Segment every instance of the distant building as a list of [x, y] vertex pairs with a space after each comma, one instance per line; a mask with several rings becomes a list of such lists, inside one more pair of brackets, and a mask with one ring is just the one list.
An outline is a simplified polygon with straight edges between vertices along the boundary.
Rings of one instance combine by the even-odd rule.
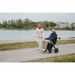
[[[58, 26], [61, 28], [69, 26], [67, 27], [71, 27], [71, 24], [62, 22], [56, 22], [57, 26], [54, 27], [57, 28], [58, 28]], [[74, 26], [75, 28], [75, 23]]]
[[61, 24], [65, 24], [65, 22], [56, 22], [56, 24], [59, 24], [57, 25]]

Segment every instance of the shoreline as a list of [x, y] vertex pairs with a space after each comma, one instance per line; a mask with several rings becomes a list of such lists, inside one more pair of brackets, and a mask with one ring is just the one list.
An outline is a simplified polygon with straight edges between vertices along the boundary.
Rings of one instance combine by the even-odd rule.
[[[6, 28], [0, 28], [0, 30], [35, 30], [36, 28], [27, 29], [21, 28], [8, 28], [10, 29]], [[50, 30], [54, 29], [59, 30], [70, 30], [68, 29], [61, 29], [53, 28], [51, 29], [43, 29], [46, 30]], [[71, 31], [75, 31], [75, 28], [74, 30], [70, 29]]]
[[[38, 40], [36, 39], [24, 39], [22, 40], [0, 40], [0, 44], [10, 43], [14, 43], [25, 42], [33, 42]], [[62, 38], [57, 40], [75, 40], [75, 36], [74, 38], [69, 37], [67, 38]]]

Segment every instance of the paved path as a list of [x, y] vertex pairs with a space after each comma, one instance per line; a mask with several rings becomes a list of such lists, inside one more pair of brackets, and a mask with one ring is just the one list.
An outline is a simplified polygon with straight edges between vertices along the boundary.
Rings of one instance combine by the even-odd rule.
[[24, 40], [0, 40], [0, 44], [11, 43], [15, 43], [18, 42], [16, 43], [25, 42], [30, 42], [37, 41], [37, 39], [26, 39]]
[[38, 48], [29, 48], [25, 49], [13, 50], [4, 51], [0, 51], [0, 62], [15, 62], [26, 61], [36, 59], [42, 58], [55, 56], [64, 55], [68, 54], [75, 53], [75, 44], [68, 44], [64, 45], [58, 45], [55, 47], [59, 48], [59, 52], [57, 53], [52, 52], [50, 55], [48, 52], [44, 52], [39, 50], [36, 49]]

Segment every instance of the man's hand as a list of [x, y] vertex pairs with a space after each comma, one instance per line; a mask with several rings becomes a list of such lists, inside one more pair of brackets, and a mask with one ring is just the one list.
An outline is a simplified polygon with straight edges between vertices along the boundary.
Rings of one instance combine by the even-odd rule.
[[34, 38], [36, 37], [35, 35]]
[[46, 37], [45, 39], [47, 39]]

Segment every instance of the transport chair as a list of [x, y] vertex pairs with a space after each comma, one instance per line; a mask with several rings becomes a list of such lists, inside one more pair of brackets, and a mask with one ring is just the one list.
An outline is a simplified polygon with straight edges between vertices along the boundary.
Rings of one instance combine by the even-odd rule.
[[[54, 46], [56, 44], [57, 40], [57, 39], [61, 39], [60, 37], [56, 37], [58, 38], [55, 40], [51, 41], [54, 43], [49, 42], [51, 43], [48, 43], [46, 51], [45, 49], [45, 53], [47, 50], [48, 48], [48, 50], [50, 54], [53, 50], [55, 53], [58, 53], [59, 49]], [[53, 46], [54, 49], [52, 49]]]

